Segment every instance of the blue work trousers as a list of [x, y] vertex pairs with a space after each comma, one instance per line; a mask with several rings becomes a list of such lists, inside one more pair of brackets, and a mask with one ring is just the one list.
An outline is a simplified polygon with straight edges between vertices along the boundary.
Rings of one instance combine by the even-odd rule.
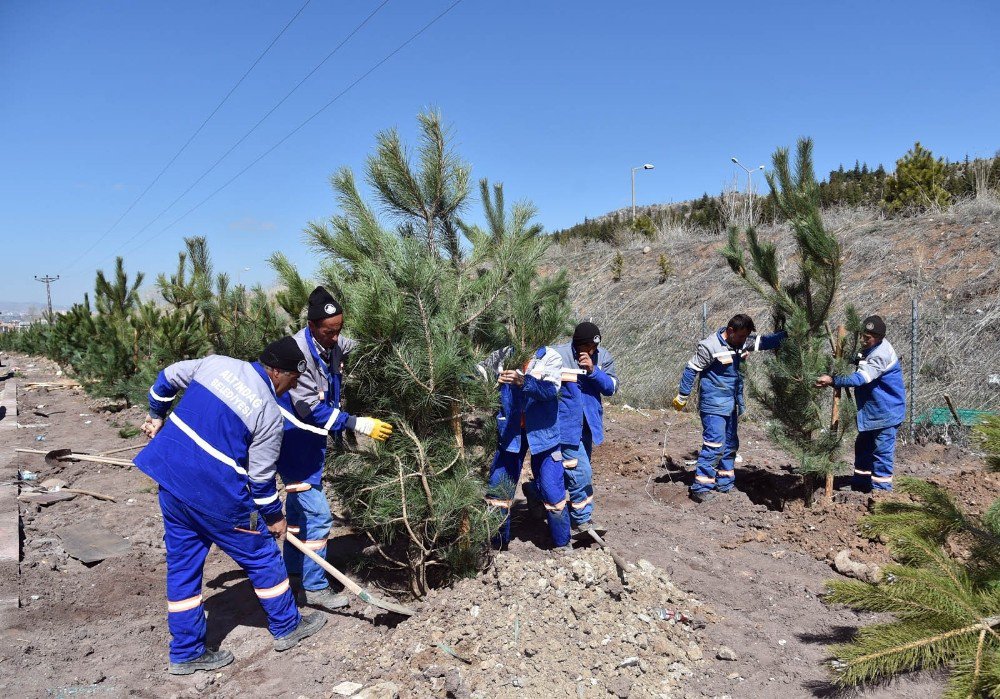
[[[333, 522], [330, 506], [322, 489], [314, 487], [300, 492], [288, 492], [285, 503], [286, 515], [289, 530], [321, 558], [325, 559], [327, 551], [327, 543]], [[310, 591], [322, 590], [330, 586], [324, 569], [286, 541], [284, 548], [285, 564], [290, 575], [301, 576], [303, 588]]]
[[866, 492], [876, 490], [892, 491], [892, 483], [894, 467], [894, 454], [898, 425], [881, 429], [866, 431], [859, 431], [855, 444], [855, 469], [852, 481], [852, 490]]
[[581, 443], [577, 445], [561, 445], [565, 475], [565, 482], [570, 501], [570, 516], [571, 524], [575, 526], [590, 521], [594, 507], [594, 496], [591, 455], [593, 448], [593, 437], [588, 425], [584, 422]]
[[703, 444], [698, 457], [695, 478], [690, 491], [696, 493], [714, 490], [726, 492], [733, 488], [735, 481], [735, 458], [739, 447], [738, 426], [738, 414], [735, 409], [730, 415], [701, 414], [703, 430]]
[[231, 523], [212, 518], [188, 506], [162, 488], [158, 492], [164, 527], [167, 571], [168, 626], [171, 634], [170, 662], [181, 663], [197, 658], [205, 652], [206, 621], [202, 595], [204, 561], [213, 543], [228, 555], [245, 571], [268, 618], [268, 629], [275, 638], [282, 637], [294, 631], [300, 621], [279, 549], [261, 518], [257, 520], [256, 530], [236, 528]]
[[[570, 523], [566, 505], [567, 501], [561, 457], [557, 448], [552, 448], [531, 456], [531, 467], [535, 483], [540, 491], [539, 495], [547, 512], [547, 519], [551, 536], [556, 547], [568, 545], [570, 538]], [[499, 548], [508, 543], [510, 538], [510, 520], [509, 513], [520, 478], [523, 461], [527, 451], [527, 439], [522, 437], [520, 452], [498, 451], [491, 466], [487, 491], [487, 503], [499, 508], [505, 520], [493, 541], [494, 546]]]

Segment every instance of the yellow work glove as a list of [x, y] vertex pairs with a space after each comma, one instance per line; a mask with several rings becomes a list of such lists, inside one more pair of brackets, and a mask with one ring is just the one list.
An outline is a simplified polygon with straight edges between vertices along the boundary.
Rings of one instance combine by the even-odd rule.
[[673, 399], [672, 404], [676, 411], [682, 411], [686, 405], [688, 398], [687, 396], [682, 396], [679, 394]]
[[358, 433], [364, 434], [378, 441], [384, 441], [392, 434], [393, 428], [391, 424], [375, 418], [367, 417], [357, 417], [354, 431]]

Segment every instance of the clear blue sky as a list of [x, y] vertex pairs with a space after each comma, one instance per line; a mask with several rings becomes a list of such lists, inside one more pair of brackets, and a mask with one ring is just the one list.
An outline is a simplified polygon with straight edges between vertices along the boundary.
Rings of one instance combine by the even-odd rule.
[[474, 166], [474, 176], [504, 181], [509, 199], [531, 198], [548, 230], [628, 205], [630, 167], [652, 161], [657, 169], [638, 175], [639, 203], [676, 201], [718, 191], [733, 176], [732, 154], [749, 164], [769, 163], [770, 152], [804, 134], [814, 137], [819, 172], [859, 160], [890, 166], [916, 140], [948, 159], [992, 155], [1000, 146], [1000, 4], [992, 0], [943, 3], [929, 0], [747, 3], [463, 1], [434, 26], [208, 202], [175, 225], [167, 226], [261, 154], [450, 5], [453, 0], [392, 0], [322, 68], [190, 193], [131, 243], [124, 244], [169, 204], [380, 3], [313, 0], [165, 175], [91, 254], [76, 259], [111, 227], [305, 1], [187, 2], [5, 0], [0, 5], [0, 216], [0, 301], [43, 300], [44, 288], [32, 275], [62, 274], [52, 291], [56, 304], [70, 304], [92, 287], [94, 271], [124, 252], [128, 269], [154, 274], [173, 268], [183, 236], [207, 235], [218, 268], [253, 282], [272, 283], [264, 258], [280, 248], [310, 272], [314, 265], [300, 239], [304, 224], [335, 212], [328, 177], [341, 164], [360, 170], [377, 131], [395, 125], [412, 142], [417, 111], [435, 105], [455, 128], [459, 152]]

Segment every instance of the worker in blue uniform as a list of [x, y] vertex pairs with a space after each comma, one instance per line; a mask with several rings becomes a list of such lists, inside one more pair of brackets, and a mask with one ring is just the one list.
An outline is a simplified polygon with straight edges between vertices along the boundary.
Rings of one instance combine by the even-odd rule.
[[493, 542], [496, 548], [504, 548], [510, 541], [510, 512], [526, 453], [531, 453], [531, 467], [535, 482], [540, 485], [540, 497], [545, 510], [553, 545], [557, 550], [567, 550], [570, 539], [570, 526], [559, 441], [558, 416], [558, 393], [560, 386], [561, 360], [553, 348], [541, 347], [520, 367], [504, 368], [514, 351], [509, 346], [493, 353], [476, 367], [481, 375], [498, 386], [500, 402], [497, 418], [498, 445], [488, 478], [486, 502], [499, 510], [503, 517], [503, 523]]
[[739, 447], [738, 418], [745, 412], [743, 376], [739, 368], [751, 352], [776, 349], [787, 335], [784, 331], [766, 335], [758, 335], [753, 321], [747, 314], [737, 314], [731, 318], [725, 327], [699, 342], [695, 353], [683, 371], [677, 396], [673, 400], [673, 407], [678, 411], [683, 410], [693, 389], [695, 379], [700, 373], [700, 388], [699, 410], [703, 431], [703, 442], [698, 458], [694, 481], [690, 489], [690, 497], [698, 503], [707, 502], [718, 494], [730, 492], [735, 484], [735, 459]]
[[[267, 616], [276, 651], [283, 651], [322, 628], [326, 620], [321, 614], [299, 616], [276, 539], [285, 536], [286, 525], [276, 487], [275, 468], [282, 437], [283, 422], [276, 399], [295, 385], [306, 361], [294, 340], [288, 336], [268, 345], [254, 364], [219, 355], [174, 363], [160, 372], [149, 393], [149, 414], [141, 428], [152, 440], [135, 458], [135, 465], [159, 484], [159, 500], [165, 531], [168, 624], [171, 635], [169, 672], [176, 675], [216, 669], [234, 661], [231, 652], [205, 648], [206, 624], [202, 593], [203, 566], [212, 543], [224, 551], [245, 571]], [[183, 389], [185, 395], [167, 416], [175, 397]]]
[[901, 364], [893, 346], [885, 339], [886, 327], [883, 319], [876, 314], [863, 320], [861, 338], [862, 348], [858, 356], [858, 370], [847, 376], [822, 375], [815, 381], [815, 387], [854, 388], [857, 407], [857, 423], [858, 433], [855, 444], [855, 468], [851, 485], [852, 490], [863, 492], [878, 491], [892, 491], [895, 446], [897, 432], [905, 416], [906, 393]]
[[[348, 348], [341, 336], [344, 320], [344, 307], [323, 287], [319, 286], [308, 296], [307, 325], [293, 337], [305, 357], [306, 367], [296, 386], [278, 399], [279, 410], [285, 419], [283, 440], [277, 466], [287, 494], [285, 503], [289, 529], [321, 558], [325, 558], [333, 519], [322, 481], [329, 436], [345, 429], [383, 441], [392, 434], [392, 425], [374, 418], [353, 416], [340, 409], [343, 356]], [[331, 611], [349, 604], [347, 594], [334, 594], [323, 568], [286, 542], [285, 561], [294, 586], [301, 586], [306, 604]]]
[[559, 402], [559, 423], [561, 448], [566, 484], [570, 499], [570, 517], [573, 536], [578, 539], [586, 536], [589, 529], [594, 529], [600, 535], [606, 534], [606, 529], [596, 523], [593, 517], [594, 503], [592, 456], [594, 446], [602, 444], [604, 438], [602, 397], [610, 397], [618, 391], [618, 379], [612, 354], [602, 346], [600, 330], [596, 324], [585, 320], [576, 326], [571, 341], [554, 347], [562, 363], [563, 381]]

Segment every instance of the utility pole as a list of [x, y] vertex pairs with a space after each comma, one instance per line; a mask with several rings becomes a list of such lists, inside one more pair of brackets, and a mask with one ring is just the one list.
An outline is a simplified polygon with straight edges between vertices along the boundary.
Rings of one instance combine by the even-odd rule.
[[48, 314], [47, 319], [50, 324], [54, 322], [51, 295], [51, 289], [50, 287], [51, 283], [60, 279], [59, 275], [52, 277], [47, 275], [42, 277], [35, 275], [33, 279], [46, 284]]
[[654, 165], [648, 163], [641, 166], [631, 168], [631, 182], [632, 204], [632, 215], [631, 217], [633, 225], [635, 222], [636, 209], [635, 188], [635, 174], [637, 170], [650, 170], [654, 169]]
[[760, 165], [759, 167], [752, 170], [744, 166], [736, 157], [732, 157], [731, 161], [747, 173], [747, 195], [748, 199], [747, 212], [747, 223], [748, 227], [753, 227], [753, 195], [752, 174], [759, 170], [763, 172], [765, 169], [765, 165]]

